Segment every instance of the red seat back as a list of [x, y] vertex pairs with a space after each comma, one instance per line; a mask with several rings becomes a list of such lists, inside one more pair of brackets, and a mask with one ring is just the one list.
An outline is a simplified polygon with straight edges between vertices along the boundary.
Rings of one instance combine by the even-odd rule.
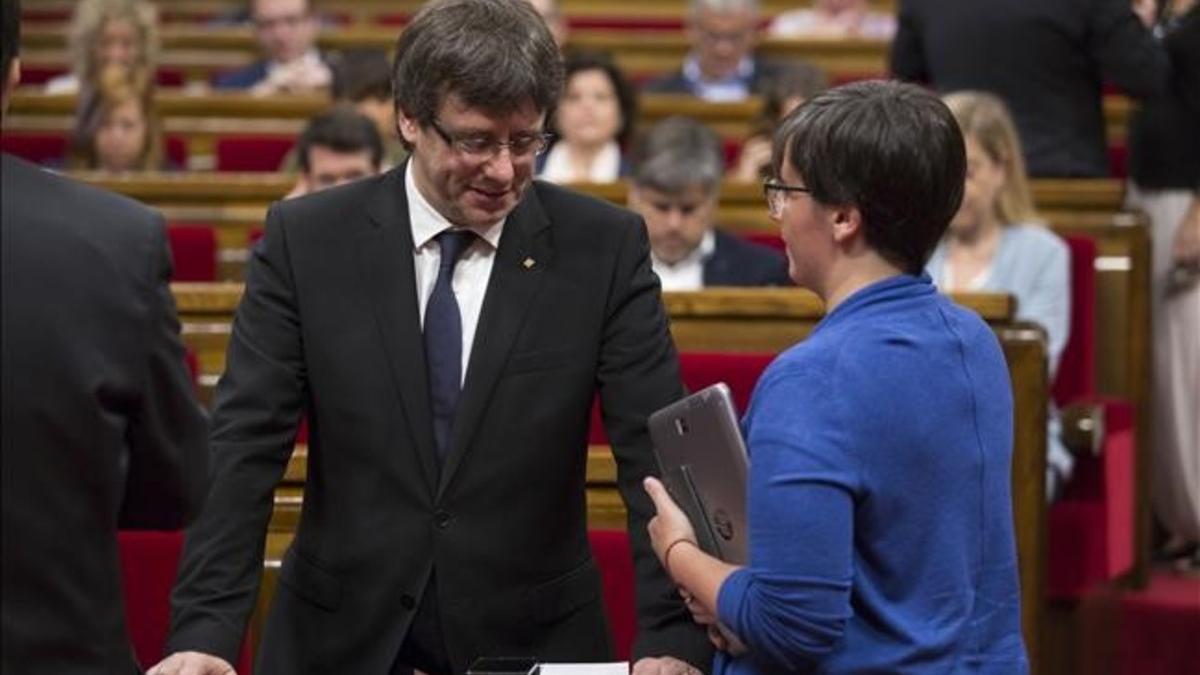
[[0, 137], [0, 151], [5, 152], [37, 164], [52, 164], [61, 163], [65, 158], [67, 150], [67, 143], [66, 136], [61, 133], [36, 133], [15, 132], [6, 130]]
[[216, 169], [222, 171], [273, 172], [278, 170], [284, 158], [294, 144], [294, 138], [290, 136], [268, 135], [254, 134], [256, 135], [231, 135], [218, 138], [215, 145]]
[[633, 644], [637, 631], [637, 620], [634, 587], [634, 572], [628, 535], [624, 530], [589, 530], [589, 539], [594, 557], [600, 569], [603, 585], [603, 597], [615, 658], [623, 661], [631, 658]]
[[1052, 387], [1052, 395], [1059, 406], [1066, 405], [1082, 397], [1092, 396], [1096, 393], [1095, 378], [1095, 308], [1096, 286], [1095, 260], [1097, 253], [1096, 241], [1087, 237], [1069, 236], [1064, 238], [1070, 251], [1071, 295], [1071, 310], [1069, 334]]
[[173, 225], [167, 229], [174, 262], [173, 281], [216, 281], [216, 266], [217, 244], [215, 231], [211, 226], [201, 225]]

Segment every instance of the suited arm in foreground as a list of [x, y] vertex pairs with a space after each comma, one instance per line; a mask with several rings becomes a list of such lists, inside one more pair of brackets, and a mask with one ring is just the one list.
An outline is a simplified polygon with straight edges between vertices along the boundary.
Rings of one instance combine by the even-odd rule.
[[674, 656], [708, 672], [713, 654], [704, 632], [692, 620], [682, 604], [674, 584], [669, 580], [651, 549], [646, 527], [655, 510], [641, 485], [645, 476], [657, 473], [646, 422], [649, 413], [682, 397], [677, 357], [670, 335], [656, 277], [651, 270], [648, 241], [645, 228], [638, 218], [637, 226], [629, 229], [616, 269], [598, 372], [598, 377], [604, 421], [617, 463], [619, 489], [628, 512], [628, 530], [634, 557], [639, 627], [634, 653], [636, 657]]

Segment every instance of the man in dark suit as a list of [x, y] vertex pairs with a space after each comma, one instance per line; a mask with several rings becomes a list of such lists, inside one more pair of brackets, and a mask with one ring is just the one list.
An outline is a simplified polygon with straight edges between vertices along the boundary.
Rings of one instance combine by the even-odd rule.
[[305, 92], [322, 89], [329, 86], [331, 79], [330, 69], [316, 49], [316, 38], [320, 28], [319, 19], [313, 14], [308, 0], [251, 0], [250, 17], [254, 24], [255, 34], [265, 58], [242, 69], [218, 76], [213, 82], [217, 89], [244, 89], [260, 95]]
[[634, 166], [628, 198], [630, 208], [645, 219], [649, 234], [653, 269], [660, 278], [664, 291], [688, 291], [710, 286], [790, 286], [785, 255], [770, 248], [721, 231], [715, 225], [724, 160], [720, 139], [714, 132], [697, 121], [684, 117], [672, 117], [658, 123], [640, 139], [633, 153]]
[[687, 32], [692, 48], [680, 70], [646, 84], [644, 91], [649, 93], [688, 94], [710, 101], [740, 101], [752, 95], [765, 93], [766, 86], [778, 72], [778, 66], [754, 56], [759, 30], [758, 0], [691, 0], [687, 21]]
[[[129, 200], [92, 189], [5, 154], [0, 159], [0, 293], [3, 307], [0, 358], [2, 420], [0, 562], [2, 569], [0, 671], [7, 674], [138, 673], [126, 629], [116, 535], [117, 527], [172, 528], [183, 526], [200, 507], [207, 484], [206, 419], [193, 394], [168, 283], [171, 267], [163, 224], [159, 216]], [[17, 79], [18, 2], [0, 0], [0, 62], [7, 77], [0, 98], [1, 112]]]
[[1171, 72], [1166, 52], [1143, 23], [1152, 18], [1135, 16], [1129, 0], [1095, 0], [1087, 3], [1070, 0], [900, 0], [899, 27], [891, 48], [891, 70], [898, 78], [928, 84], [943, 92], [970, 89], [986, 90], [1002, 97], [1012, 112], [1023, 146], [1030, 175], [1044, 177], [1092, 177], [1109, 175], [1102, 101], [1103, 85], [1110, 81], [1132, 96], [1146, 99], [1166, 92]]
[[399, 130], [412, 151], [409, 162], [385, 174], [274, 205], [247, 272], [246, 289], [235, 318], [225, 373], [216, 391], [212, 442], [216, 467], [209, 507], [189, 532], [175, 594], [168, 658], [150, 672], [163, 675], [226, 672], [255, 601], [273, 489], [283, 474], [302, 414], [309, 420], [308, 470], [302, 513], [261, 638], [257, 672], [274, 673], [463, 673], [475, 657], [527, 655], [550, 661], [610, 659], [599, 574], [586, 537], [585, 474], [589, 411], [598, 388], [627, 509], [638, 581], [639, 633], [635, 673], [699, 673], [711, 653], [647, 545], [646, 523], [652, 509], [638, 482], [655, 468], [645, 424], [648, 413], [682, 395], [678, 366], [640, 218], [604, 203], [531, 179], [534, 156], [545, 147], [544, 114], [559, 96], [563, 72], [559, 52], [543, 22], [528, 3], [505, 0], [450, 0], [427, 5], [405, 29], [397, 45], [394, 82]]

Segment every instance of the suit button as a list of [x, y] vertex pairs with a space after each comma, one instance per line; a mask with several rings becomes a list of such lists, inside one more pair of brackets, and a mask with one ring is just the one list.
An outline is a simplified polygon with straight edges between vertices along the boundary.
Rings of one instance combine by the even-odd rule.
[[414, 599], [411, 595], [405, 594], [400, 598], [400, 603], [405, 610], [413, 610], [416, 604]]
[[435, 515], [435, 526], [439, 529], [443, 530], [449, 527], [452, 519], [451, 514], [445, 511], [438, 511]]

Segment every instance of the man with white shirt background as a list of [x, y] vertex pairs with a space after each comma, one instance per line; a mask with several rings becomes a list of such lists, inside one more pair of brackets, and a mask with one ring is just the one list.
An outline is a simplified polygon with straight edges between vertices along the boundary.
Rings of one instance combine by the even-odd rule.
[[688, 291], [710, 286], [790, 286], [785, 256], [775, 250], [718, 230], [715, 221], [723, 172], [723, 153], [720, 140], [714, 132], [697, 121], [684, 117], [671, 117], [657, 124], [640, 139], [634, 151], [634, 166], [628, 197], [629, 207], [645, 219], [650, 241], [653, 268], [666, 291]]
[[245, 89], [257, 95], [306, 92], [328, 88], [331, 78], [330, 70], [316, 48], [316, 39], [320, 29], [320, 20], [313, 12], [308, 0], [251, 0], [251, 19], [264, 59], [242, 69], [219, 76], [213, 83], [217, 89]]

